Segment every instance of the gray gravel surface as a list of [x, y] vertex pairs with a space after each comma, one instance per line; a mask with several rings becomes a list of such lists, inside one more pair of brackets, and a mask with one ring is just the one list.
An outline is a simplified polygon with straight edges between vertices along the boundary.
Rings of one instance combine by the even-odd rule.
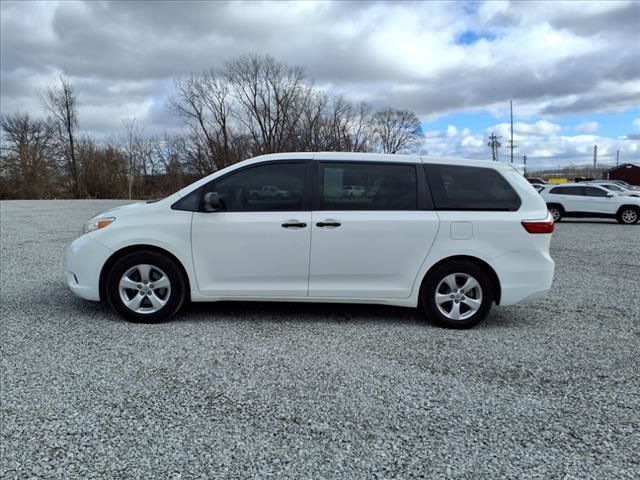
[[558, 268], [552, 292], [543, 300], [520, 306], [495, 308], [487, 321], [469, 332], [435, 328], [413, 310], [372, 306], [228, 303], [190, 306], [173, 322], [154, 326], [124, 323], [104, 305], [78, 300], [66, 288], [63, 275], [65, 247], [78, 233], [81, 223], [93, 214], [124, 202], [106, 201], [1, 201], [1, 411], [0, 478], [192, 478], [365, 479], [452, 478], [630, 479], [639, 477], [640, 425], [640, 227], [624, 227], [611, 222], [566, 221], [558, 225], [551, 247]]

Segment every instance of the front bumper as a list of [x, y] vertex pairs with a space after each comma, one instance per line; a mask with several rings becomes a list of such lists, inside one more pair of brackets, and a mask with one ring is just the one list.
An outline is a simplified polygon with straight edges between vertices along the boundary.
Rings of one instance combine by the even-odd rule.
[[100, 296], [99, 282], [101, 270], [108, 258], [112, 255], [113, 251], [99, 242], [91, 238], [90, 234], [80, 237], [71, 243], [67, 251], [66, 270], [67, 285], [74, 294], [79, 297], [88, 300], [100, 301]]

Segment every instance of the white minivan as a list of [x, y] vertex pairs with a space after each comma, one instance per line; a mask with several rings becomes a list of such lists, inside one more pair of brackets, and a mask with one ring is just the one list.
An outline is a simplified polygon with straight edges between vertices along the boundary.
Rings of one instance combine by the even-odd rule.
[[[467, 329], [487, 316], [492, 304], [508, 305], [540, 297], [550, 288], [555, 268], [548, 250], [554, 223], [542, 198], [523, 176], [507, 164], [469, 160], [434, 159], [430, 157], [331, 152], [271, 154], [243, 161], [202, 179], [159, 201], [132, 204], [102, 213], [85, 224], [82, 236], [70, 245], [67, 258], [67, 278], [70, 289], [84, 300], [105, 300], [126, 319], [137, 322], [159, 322], [174, 316], [186, 301], [290, 301], [382, 304], [422, 308], [429, 319], [442, 326]], [[278, 195], [255, 195], [266, 188], [277, 190]], [[358, 196], [348, 187], [358, 185]]]

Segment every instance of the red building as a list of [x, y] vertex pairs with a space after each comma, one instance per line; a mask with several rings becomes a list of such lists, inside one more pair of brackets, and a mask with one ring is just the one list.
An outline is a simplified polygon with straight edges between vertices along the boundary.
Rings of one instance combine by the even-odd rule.
[[607, 174], [609, 180], [621, 180], [626, 182], [632, 185], [640, 186], [640, 166], [635, 164], [625, 163], [609, 170]]

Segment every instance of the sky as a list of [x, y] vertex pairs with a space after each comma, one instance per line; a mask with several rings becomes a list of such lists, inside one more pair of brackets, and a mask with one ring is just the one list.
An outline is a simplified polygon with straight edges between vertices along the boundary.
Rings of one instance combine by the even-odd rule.
[[640, 1], [579, 1], [354, 2], [158, 2], [88, 1], [0, 2], [0, 112], [23, 111], [42, 115], [39, 93], [66, 74], [78, 90], [80, 130], [104, 138], [120, 133], [124, 119], [135, 118], [148, 135], [180, 129], [179, 121], [167, 106], [174, 93], [175, 78], [221, 65], [243, 54], [269, 54], [281, 62], [302, 66], [317, 86], [356, 101], [411, 110], [421, 119], [424, 135], [419, 150], [430, 155], [491, 159], [486, 137], [493, 132], [502, 137], [501, 160], [508, 159], [509, 101], [513, 99], [515, 158], [518, 163], [526, 153], [529, 168], [545, 168], [592, 162], [593, 145], [598, 145], [599, 163], [615, 164], [617, 150], [622, 162], [640, 160]]

